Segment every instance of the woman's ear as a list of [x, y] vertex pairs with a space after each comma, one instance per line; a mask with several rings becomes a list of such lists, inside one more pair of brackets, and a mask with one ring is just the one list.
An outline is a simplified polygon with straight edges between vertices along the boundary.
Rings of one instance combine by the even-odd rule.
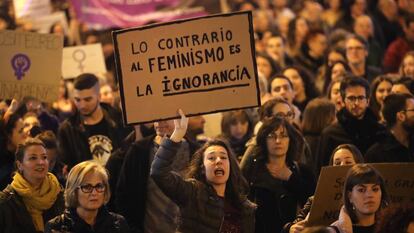
[[347, 197], [350, 203], [353, 204], [352, 197], [352, 192], [351, 191], [347, 191]]
[[17, 169], [21, 174], [22, 172], [23, 169], [22, 168], [22, 163], [21, 162], [17, 160], [16, 163]]

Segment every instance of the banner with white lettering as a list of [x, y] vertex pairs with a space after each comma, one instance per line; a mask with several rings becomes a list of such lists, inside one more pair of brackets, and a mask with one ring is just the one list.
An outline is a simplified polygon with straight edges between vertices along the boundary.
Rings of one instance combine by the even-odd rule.
[[115, 55], [125, 123], [130, 124], [150, 122], [177, 117], [177, 108], [182, 108], [188, 116], [259, 106], [260, 102], [255, 55], [251, 12], [234, 13], [203, 17], [117, 31], [113, 32], [115, 51]]
[[173, 20], [207, 15], [209, 14], [220, 13], [220, 1], [204, 0], [117, 0], [71, 0], [74, 9], [79, 20], [83, 22], [92, 28], [98, 29], [102, 29], [114, 27], [124, 28], [129, 27], [134, 27], [156, 22], [167, 22]]

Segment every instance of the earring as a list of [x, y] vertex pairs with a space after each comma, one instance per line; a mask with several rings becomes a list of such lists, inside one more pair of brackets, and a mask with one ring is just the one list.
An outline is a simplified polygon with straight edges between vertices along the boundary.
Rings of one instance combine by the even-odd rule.
[[352, 203], [352, 210], [355, 211], [356, 209], [354, 205]]

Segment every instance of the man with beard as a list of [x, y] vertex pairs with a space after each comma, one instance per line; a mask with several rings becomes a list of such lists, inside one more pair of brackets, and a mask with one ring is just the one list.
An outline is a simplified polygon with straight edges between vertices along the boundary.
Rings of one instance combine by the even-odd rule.
[[379, 133], [385, 130], [383, 126], [379, 124], [377, 119], [372, 110], [369, 109], [370, 90], [369, 83], [363, 78], [354, 76], [350, 76], [341, 81], [340, 89], [341, 96], [345, 105], [337, 114], [337, 122], [324, 129], [321, 136], [320, 147], [318, 162], [320, 166], [327, 166], [332, 152], [339, 144], [353, 144], [364, 154], [370, 146], [377, 142], [378, 134]]
[[365, 155], [365, 162], [374, 163], [405, 162], [414, 162], [414, 140], [413, 136], [414, 128], [414, 95], [402, 93], [400, 94], [392, 94], [386, 97], [384, 101], [384, 106], [382, 112], [387, 124], [388, 130], [378, 143], [374, 144], [367, 152]]
[[117, 148], [121, 140], [119, 127], [112, 116], [113, 109], [108, 105], [104, 104], [100, 104], [100, 90], [98, 78], [92, 74], [85, 73], [78, 76], [75, 81], [74, 86], [74, 103], [77, 110], [75, 114], [62, 123], [58, 131], [59, 149], [63, 162], [67, 165], [69, 169], [80, 162], [93, 159], [104, 165], [105, 165], [112, 151]]

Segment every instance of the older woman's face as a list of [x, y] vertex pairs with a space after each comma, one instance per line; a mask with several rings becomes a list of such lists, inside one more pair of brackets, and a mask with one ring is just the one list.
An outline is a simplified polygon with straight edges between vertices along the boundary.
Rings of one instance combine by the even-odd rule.
[[285, 127], [279, 127], [278, 129], [266, 136], [266, 141], [268, 153], [269, 156], [280, 157], [286, 156], [289, 147], [289, 143], [290, 139], [287, 131]]
[[100, 175], [96, 172], [91, 172], [86, 174], [82, 183], [79, 189], [77, 189], [78, 195], [78, 200], [79, 206], [76, 208], [80, 208], [84, 210], [96, 210], [100, 208], [100, 207], [104, 205], [105, 195], [105, 190], [106, 188], [105, 183]]
[[22, 162], [18, 161], [17, 164], [19, 170], [23, 176], [31, 185], [36, 186], [42, 183], [46, 176], [48, 172], [49, 165], [46, 150], [43, 146], [39, 145], [33, 145], [26, 148], [23, 158]]

